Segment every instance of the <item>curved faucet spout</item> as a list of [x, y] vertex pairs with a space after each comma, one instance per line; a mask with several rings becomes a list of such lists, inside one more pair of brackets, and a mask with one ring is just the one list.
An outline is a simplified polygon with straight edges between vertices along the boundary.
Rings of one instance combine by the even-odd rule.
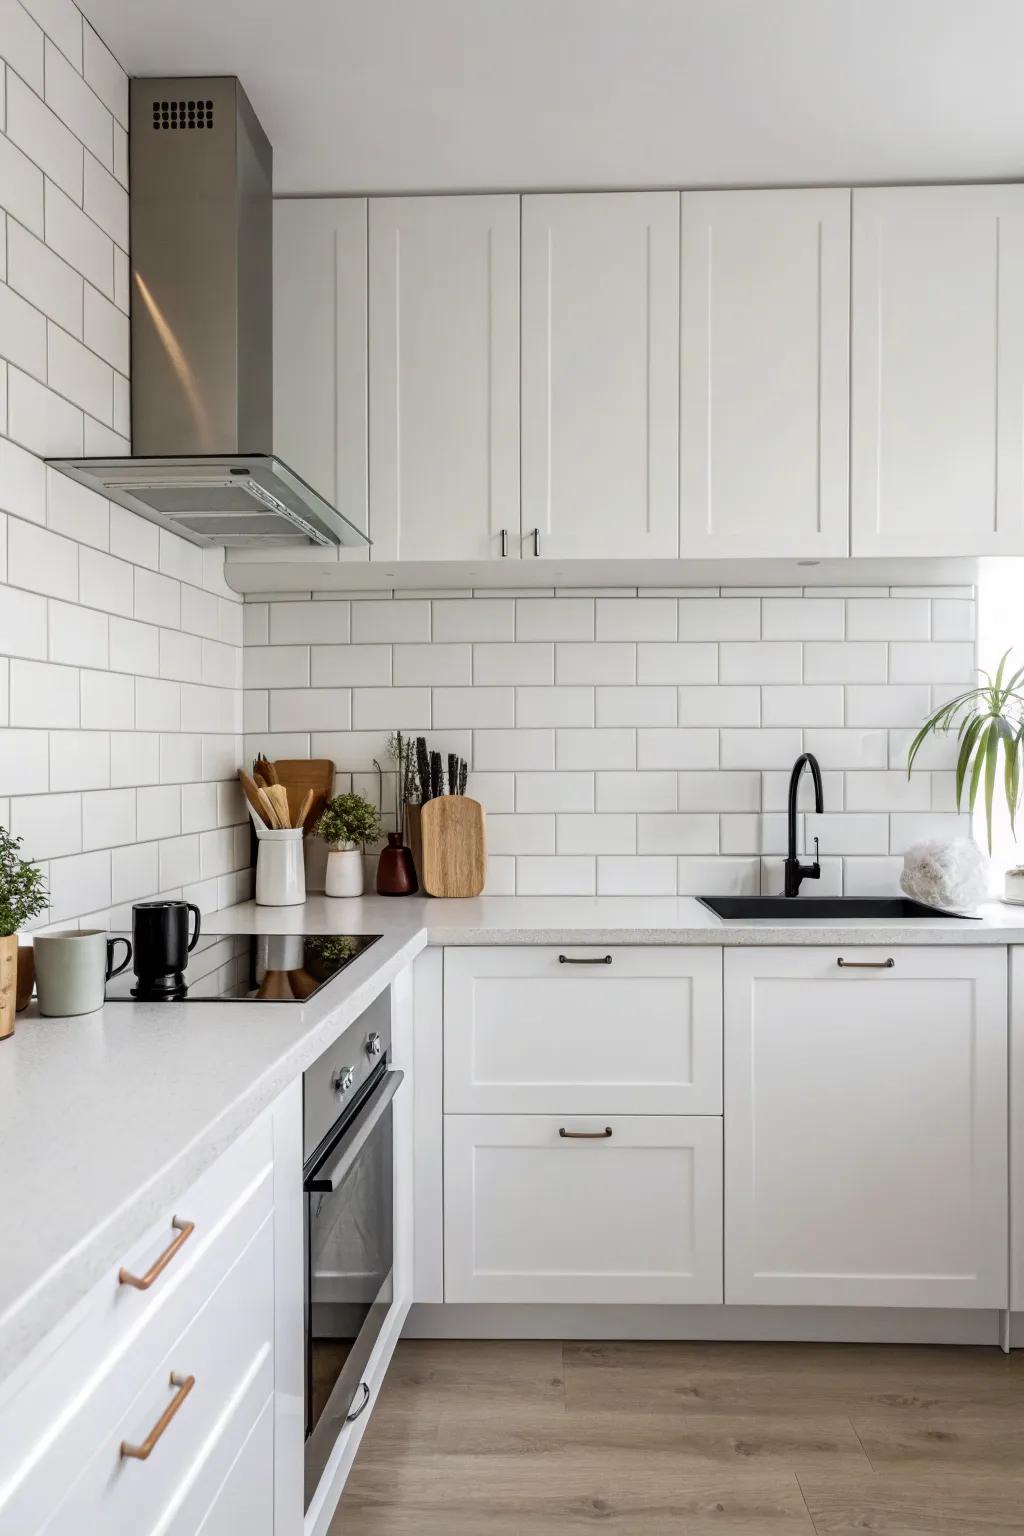
[[797, 897], [803, 878], [819, 879], [821, 872], [818, 854], [818, 838], [814, 837], [815, 857], [812, 864], [804, 865], [799, 862], [796, 844], [796, 828], [799, 785], [803, 770], [806, 766], [810, 771], [814, 788], [815, 812], [820, 815], [824, 810], [822, 777], [819, 763], [813, 754], [805, 751], [796, 761], [791, 772], [788, 793], [788, 833], [787, 856], [784, 866], [784, 894], [788, 897]]

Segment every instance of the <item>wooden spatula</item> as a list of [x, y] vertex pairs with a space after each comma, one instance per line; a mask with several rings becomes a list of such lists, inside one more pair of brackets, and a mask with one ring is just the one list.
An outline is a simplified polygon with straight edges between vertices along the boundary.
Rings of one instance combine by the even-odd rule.
[[287, 792], [283, 786], [277, 783], [271, 783], [261, 792], [269, 799], [275, 811], [279, 827], [283, 829], [289, 829], [292, 825]]
[[243, 769], [239, 769], [238, 777], [246, 799], [263, 823], [269, 826], [273, 826], [272, 807], [268, 810], [268, 805], [261, 801], [260, 796], [264, 793], [249, 774]]

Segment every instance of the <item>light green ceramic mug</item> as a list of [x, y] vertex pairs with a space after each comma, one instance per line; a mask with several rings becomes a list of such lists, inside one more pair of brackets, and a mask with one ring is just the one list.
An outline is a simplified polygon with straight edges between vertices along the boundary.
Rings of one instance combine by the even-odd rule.
[[[132, 958], [132, 945], [126, 937], [109, 938], [103, 930], [69, 930], [56, 933], [36, 936], [34, 940], [36, 983], [41, 1014], [48, 1017], [69, 1017], [95, 1012], [103, 1006], [106, 981], [124, 970]], [[125, 945], [126, 953], [120, 965], [114, 966], [114, 955], [117, 944]]]

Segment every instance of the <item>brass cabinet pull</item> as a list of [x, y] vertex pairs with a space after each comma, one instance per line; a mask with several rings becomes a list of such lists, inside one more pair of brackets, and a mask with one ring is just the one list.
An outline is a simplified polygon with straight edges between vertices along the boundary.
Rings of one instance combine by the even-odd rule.
[[173, 1371], [170, 1375], [170, 1385], [177, 1389], [176, 1394], [140, 1446], [122, 1440], [120, 1450], [121, 1458], [144, 1460], [148, 1458], [195, 1385], [195, 1377], [191, 1375], [183, 1377]]
[[586, 1132], [569, 1130], [564, 1127], [559, 1128], [559, 1137], [563, 1139], [585, 1139], [589, 1140], [608, 1139], [613, 1136], [613, 1129], [607, 1125], [603, 1130]]
[[560, 953], [558, 957], [560, 964], [585, 965], [612, 965], [612, 954], [607, 954], [600, 957], [570, 957]]
[[894, 968], [895, 964], [894, 958], [890, 957], [880, 961], [849, 961], [839, 956], [836, 964], [841, 968], [876, 968], [887, 969]]
[[120, 1268], [118, 1278], [119, 1284], [129, 1286], [142, 1291], [149, 1289], [194, 1231], [194, 1224], [174, 1217], [170, 1225], [179, 1233], [153, 1263], [143, 1276], [136, 1276], [124, 1268]]

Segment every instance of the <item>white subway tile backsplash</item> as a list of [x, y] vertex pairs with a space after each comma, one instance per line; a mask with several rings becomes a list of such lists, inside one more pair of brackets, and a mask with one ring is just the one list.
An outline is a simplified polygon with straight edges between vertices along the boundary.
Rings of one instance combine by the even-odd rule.
[[[356, 651], [367, 653], [368, 662], [379, 675], [365, 680], [382, 686], [392, 681], [397, 686], [428, 686], [432, 685], [469, 686], [473, 681], [473, 647], [467, 643], [446, 644], [394, 645], [392, 662], [387, 646], [347, 647], [332, 647], [332, 654], [336, 655], [338, 671], [343, 671], [347, 664], [346, 658]], [[393, 665], [393, 680], [388, 669]], [[342, 681], [341, 676], [331, 681]], [[314, 650], [314, 671], [316, 665]]]
[[[356, 730], [428, 730], [432, 724], [431, 691], [426, 688], [357, 688], [352, 691], [352, 728]], [[448, 719], [436, 722], [440, 728], [456, 728], [468, 722]], [[337, 724], [330, 725], [317, 721], [309, 729], [338, 729]], [[276, 694], [271, 695], [271, 718], [274, 723], [274, 701]]]
[[10, 662], [9, 713], [12, 726], [38, 728], [79, 725], [79, 675], [75, 668], [22, 659], [15, 659]]
[[162, 678], [186, 682], [199, 680], [201, 673], [201, 642], [199, 637], [176, 630], [162, 629], [159, 633], [159, 646], [160, 654], [159, 671]]
[[[515, 775], [511, 773], [483, 773], [472, 771], [468, 775], [467, 792], [469, 796], [479, 801], [489, 813], [499, 814], [510, 813], [515, 810]], [[372, 791], [372, 784], [367, 787]]]
[[14, 836], [24, 838], [23, 855], [35, 861], [59, 857], [82, 852], [82, 819], [81, 796], [77, 794], [43, 794], [16, 796], [11, 802], [11, 829]]
[[[740, 729], [728, 728], [721, 731], [721, 764], [723, 768], [757, 768], [766, 769], [791, 766], [802, 749], [800, 729]], [[836, 766], [826, 761], [823, 755], [822, 766]]]
[[632, 728], [604, 728], [600, 729], [564, 728], [556, 731], [557, 766], [559, 770], [595, 769], [599, 768], [626, 769], [636, 767], [636, 731]]
[[199, 836], [196, 834], [163, 840], [159, 844], [159, 887], [164, 890], [176, 888], [200, 878]]
[[948, 681], [969, 683], [975, 680], [975, 657], [974, 646], [972, 642], [937, 641], [933, 642], [894, 642], [890, 647], [890, 681], [897, 683], [929, 682], [941, 677]]
[[0, 435], [0, 508], [14, 514], [21, 519], [44, 525], [47, 516], [46, 501], [47, 474], [43, 463], [35, 455]]
[[843, 895], [856, 897], [881, 895], [890, 896], [900, 894], [899, 878], [902, 870], [902, 859], [894, 857], [850, 857], [843, 860]]
[[727, 855], [784, 854], [788, 847], [788, 818], [778, 815], [727, 814], [720, 817], [720, 851]]
[[553, 854], [555, 850], [555, 815], [548, 813], [520, 814], [490, 815], [487, 824], [487, 838], [488, 852], [498, 855], [524, 855]]
[[777, 683], [799, 683], [802, 677], [802, 647], [796, 643], [755, 641], [757, 642], [724, 642], [720, 648], [719, 679], [722, 684]]
[[104, 850], [51, 860], [49, 870], [50, 916], [52, 921], [60, 921], [72, 916], [97, 910], [109, 906], [111, 901], [111, 856], [109, 851]]
[[761, 601], [755, 597], [738, 598], [708, 598], [681, 599], [679, 603], [678, 636], [680, 640], [757, 640], [761, 633]]
[[[80, 274], [21, 225], [10, 219], [8, 226], [8, 281], [25, 299], [73, 335], [81, 336], [83, 327], [83, 280]], [[55, 477], [74, 487], [75, 483], [64, 477]], [[91, 495], [84, 488], [76, 487], [85, 495]]]
[[765, 598], [762, 603], [762, 637], [766, 640], [841, 640], [844, 636], [844, 604], [840, 599], [801, 597], [797, 598]]
[[709, 687], [683, 686], [678, 689], [678, 719], [681, 726], [756, 726], [760, 723], [761, 707], [761, 690], [755, 686]]
[[130, 359], [130, 330], [128, 317], [111, 302], [90, 285], [84, 284], [82, 338], [87, 346], [106, 360], [119, 373], [115, 377], [115, 414], [113, 422], [114, 429], [127, 433], [130, 429], [127, 378], [119, 379], [125, 393], [119, 407], [116, 399], [119, 376], [128, 374]]
[[598, 771], [595, 777], [596, 791], [595, 807], [598, 811], [675, 812], [677, 804], [677, 774], [670, 771]]
[[853, 685], [846, 688], [846, 724], [850, 726], [904, 726], [922, 722], [930, 710], [930, 692], [927, 684], [909, 684], [905, 685]]
[[[137, 808], [137, 834], [140, 842], [149, 842], [159, 839], [179, 836], [181, 829], [181, 813], [182, 791], [177, 785], [156, 785], [138, 788], [136, 796]], [[206, 786], [194, 786], [198, 789]]]
[[516, 893], [522, 895], [593, 895], [596, 890], [596, 861], [592, 856], [533, 856], [516, 858]]
[[595, 690], [587, 685], [553, 687], [519, 687], [515, 689], [515, 723], [519, 726], [592, 727], [595, 719]]
[[[766, 813], [787, 810], [790, 773], [788, 769], [761, 772], [762, 808]], [[842, 810], [844, 806], [844, 774], [840, 771], [831, 771], [826, 769], [822, 773], [825, 806], [829, 810]], [[809, 773], [804, 773], [801, 778], [798, 790], [798, 809], [809, 811], [814, 807], [813, 783]]]
[[105, 614], [74, 604], [51, 599], [49, 603], [49, 660], [56, 662], [103, 668], [107, 668], [109, 655], [108, 634], [108, 620]]
[[634, 683], [636, 679], [636, 646], [628, 643], [590, 643], [560, 642], [555, 646], [555, 678], [558, 684], [621, 685]]
[[[515, 690], [510, 687], [493, 687], [478, 686], [463, 688], [434, 688], [432, 692], [431, 714], [434, 728], [512, 727], [515, 723]], [[392, 696], [404, 690], [391, 690]]]
[[7, 137], [0, 132], [0, 182], [4, 206], [8, 214], [42, 239], [44, 226], [44, 176], [35, 164]]
[[108, 787], [110, 781], [111, 744], [109, 733], [105, 731], [61, 729], [49, 733], [49, 787], [51, 791], [85, 790]]
[[0, 604], [0, 654], [45, 659], [47, 652], [47, 603], [45, 598], [34, 593], [24, 592], [12, 587], [4, 587]]
[[[254, 645], [245, 647], [243, 662], [244, 687], [249, 688], [308, 688], [311, 680], [310, 647], [298, 645]], [[312, 679], [318, 687], [330, 681], [335, 682], [343, 680], [337, 677], [320, 677]], [[348, 647], [330, 647], [331, 651], [348, 652]], [[199, 643], [197, 639], [195, 643], [198, 651]]]
[[551, 643], [537, 642], [514, 643], [478, 643], [473, 646], [473, 685], [503, 684], [550, 685], [554, 682], [554, 647]]
[[118, 179], [87, 150], [85, 154], [83, 207], [90, 218], [101, 227], [122, 250], [128, 250], [128, 192]]
[[[45, 189], [45, 216], [46, 242], [52, 249], [102, 293], [113, 298], [113, 241], [69, 197], [51, 182], [47, 182]], [[42, 235], [42, 230], [37, 228], [36, 233]]]
[[842, 725], [844, 710], [843, 689], [837, 685], [779, 685], [765, 687], [762, 691], [762, 723], [767, 727], [805, 725]]
[[594, 773], [578, 771], [539, 772], [522, 771], [515, 773], [515, 808], [517, 812], [551, 811], [556, 812], [592, 812], [595, 804]]
[[[273, 645], [347, 643], [351, 637], [355, 641], [379, 638], [365, 633], [352, 634], [352, 606], [348, 601], [332, 601], [317, 603], [290, 601], [269, 603], [269, 643]], [[369, 609], [388, 608], [387, 604], [360, 604], [359, 628], [364, 631], [371, 628], [378, 619], [377, 614], [367, 615]], [[381, 635], [380, 639], [429, 639], [429, 633], [406, 635]], [[262, 623], [262, 619], [249, 620], [246, 614], [248, 624]], [[266, 639], [258, 640], [254, 635], [252, 643], [267, 643]], [[415, 628], [422, 629], [421, 623]]]
[[597, 598], [596, 603], [596, 640], [601, 641], [646, 641], [659, 642], [676, 640], [678, 628], [677, 602], [669, 598], [650, 599], [628, 598]]
[[[326, 688], [302, 690], [276, 689], [270, 690], [270, 729], [275, 732], [360, 730], [370, 728], [357, 721], [353, 726], [352, 690]], [[373, 699], [361, 706], [361, 712], [372, 711]], [[391, 729], [402, 723], [397, 718], [386, 723]]]
[[760, 860], [756, 857], [698, 857], [684, 856], [677, 860], [678, 894], [691, 896], [712, 895], [745, 895], [758, 894], [760, 890]]
[[[379, 637], [399, 639], [432, 638], [436, 641], [469, 641], [473, 642], [510, 641], [515, 637], [515, 600], [508, 598], [438, 600], [433, 603], [433, 634], [411, 635], [406, 631], [400, 634], [384, 635]], [[403, 604], [397, 611], [400, 616], [409, 608], [422, 606], [426, 610], [427, 604], [420, 605], [409, 602]], [[420, 617], [419, 624], [425, 627], [430, 625], [430, 617], [428, 613]], [[390, 605], [375, 605], [373, 607], [386, 607]]]
[[0, 0], [0, 58], [6, 59], [14, 70], [41, 96], [44, 86], [44, 32], [17, 0]]
[[668, 856], [653, 857], [635, 856], [626, 857], [610, 856], [597, 856], [597, 894], [602, 895], [674, 895], [676, 891], [676, 860]]
[[668, 686], [636, 686], [604, 687], [598, 686], [595, 691], [596, 722], [599, 727], [612, 726], [674, 726], [677, 718], [677, 697], [675, 688]]
[[804, 648], [804, 681], [808, 683], [885, 683], [887, 674], [886, 645], [881, 642], [849, 642], [843, 643], [808, 643]]
[[7, 367], [8, 387], [8, 432], [18, 443], [43, 457], [81, 455], [85, 450], [84, 418], [81, 410], [47, 387], [12, 365]]
[[93, 28], [85, 21], [83, 43], [83, 72], [85, 80], [104, 103], [123, 128], [128, 128], [128, 77]]
[[557, 851], [561, 854], [608, 854], [631, 855], [636, 853], [636, 817], [629, 813], [565, 813], [557, 815]]
[[[887, 736], [884, 730], [854, 729], [811, 728], [804, 733], [804, 747], [817, 756], [823, 769], [882, 768], [886, 766], [887, 750]], [[781, 766], [776, 763], [764, 766]]]
[[36, 525], [16, 518], [10, 520], [8, 531], [8, 580], [15, 586], [74, 601], [78, 599], [78, 546], [73, 542]]
[[[183, 580], [181, 587], [181, 626], [183, 630], [208, 639], [216, 639], [220, 629], [220, 601], [217, 596]], [[163, 568], [163, 545], [161, 551], [161, 563]], [[193, 546], [185, 546], [191, 550]]]
[[549, 770], [554, 768], [554, 729], [515, 728], [510, 730], [492, 729], [473, 730], [473, 767], [483, 771], [510, 771]]
[[843, 813], [806, 814], [803, 818], [803, 852], [810, 857], [814, 852], [813, 838], [818, 837], [821, 853], [830, 855], [843, 854], [886, 854], [889, 850], [889, 817], [885, 814], [857, 814], [849, 811]]
[[719, 737], [716, 731], [709, 729], [677, 728], [644, 728], [637, 730], [637, 767], [643, 769], [704, 769], [717, 767], [719, 759]]
[[[876, 811], [892, 812], [896, 811], [917, 812], [931, 809], [931, 781], [934, 776], [924, 772], [916, 773], [909, 779], [906, 773], [895, 770], [852, 771], [846, 775], [845, 797], [846, 809], [851, 812]], [[877, 850], [854, 849], [850, 852], [869, 852]]]
[[0, 784], [6, 796], [31, 795], [47, 788], [49, 739], [46, 731], [3, 728], [0, 732]]
[[575, 598], [523, 597], [516, 601], [515, 632], [517, 641], [593, 641], [595, 634], [595, 600], [590, 598]]
[[758, 811], [761, 803], [761, 776], [757, 771], [739, 772], [719, 772], [681, 771], [678, 777], [677, 791], [679, 811]]
[[82, 794], [82, 813], [83, 847], [86, 851], [131, 843], [136, 841], [136, 790], [132, 788], [119, 788]]
[[109, 774], [111, 787], [154, 784], [159, 781], [159, 738], [158, 734], [139, 731], [115, 731], [110, 734], [109, 745]]
[[974, 602], [957, 599], [936, 599], [931, 604], [932, 617], [931, 638], [936, 641], [974, 641], [976, 620]]
[[3, 349], [3, 355], [11, 362], [41, 380], [46, 379], [46, 318], [8, 285], [0, 284], [0, 345]]
[[182, 732], [160, 734], [160, 783], [187, 784], [200, 782], [203, 778], [203, 737], [199, 734], [189, 734]]
[[637, 818], [637, 847], [640, 854], [713, 854], [719, 850], [719, 816], [712, 814], [687, 812], [676, 814], [639, 814]]
[[150, 842], [116, 848], [111, 851], [111, 900], [116, 903], [132, 901], [153, 895], [160, 890], [158, 855], [158, 844]]
[[112, 616], [109, 621], [109, 663], [111, 670], [145, 676], [156, 676], [159, 671], [159, 631], [156, 627], [133, 620]]
[[934, 840], [944, 841], [970, 836], [970, 816], [966, 814], [928, 812], [923, 814], [895, 812], [890, 816], [890, 839], [889, 852], [894, 855], [902, 855], [919, 842]]
[[850, 600], [847, 604], [847, 637], [852, 640], [905, 640], [928, 639], [930, 631], [929, 603], [923, 599], [900, 599], [884, 597]]
[[6, 133], [41, 170], [76, 202], [81, 204], [83, 193], [83, 147], [80, 141], [51, 109], [46, 106], [40, 96], [12, 72], [7, 76]]
[[179, 628], [181, 621], [181, 590], [180, 583], [164, 575], [136, 565], [134, 579], [134, 616], [149, 623], [173, 629]]
[[110, 672], [84, 670], [81, 674], [81, 725], [87, 729], [122, 730], [133, 728], [134, 720], [134, 689], [132, 676]]
[[121, 558], [134, 565], [144, 566], [151, 570], [156, 570], [159, 563], [159, 531], [156, 525], [112, 502], [110, 508], [110, 548]]
[[718, 647], [710, 643], [679, 642], [675, 643], [642, 643], [637, 646], [637, 683], [642, 684], [714, 684], [718, 679]]

